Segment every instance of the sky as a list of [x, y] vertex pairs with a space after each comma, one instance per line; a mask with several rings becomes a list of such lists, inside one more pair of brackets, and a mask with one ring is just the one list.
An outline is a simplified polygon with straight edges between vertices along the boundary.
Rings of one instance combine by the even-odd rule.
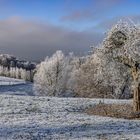
[[77, 55], [83, 55], [87, 54], [90, 50], [90, 46], [96, 45], [102, 41], [104, 37], [106, 32], [116, 23], [121, 19], [127, 20], [132, 19], [135, 23], [139, 23], [140, 19], [140, 0], [0, 0], [0, 53], [4, 53], [14, 55], [22, 59], [34, 61], [39, 61], [43, 60], [47, 56], [51, 56], [57, 50], [62, 50], [66, 54], [73, 51]]

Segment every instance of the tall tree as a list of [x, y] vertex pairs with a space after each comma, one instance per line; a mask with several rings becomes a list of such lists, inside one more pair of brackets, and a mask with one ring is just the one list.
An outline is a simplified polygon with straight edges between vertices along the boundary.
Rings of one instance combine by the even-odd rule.
[[132, 86], [133, 88], [133, 108], [134, 112], [140, 112], [140, 28], [139, 26], [132, 23], [120, 22], [112, 28], [107, 37], [104, 43], [107, 48], [110, 48], [110, 50], [115, 50], [113, 49], [117, 50], [113, 52], [113, 58], [118, 61], [125, 65], [131, 72], [131, 76], [133, 80]]

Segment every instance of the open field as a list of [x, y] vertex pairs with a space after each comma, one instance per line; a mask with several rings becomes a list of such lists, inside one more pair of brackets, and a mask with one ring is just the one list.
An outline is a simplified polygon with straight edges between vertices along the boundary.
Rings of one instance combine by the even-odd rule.
[[[5, 91], [0, 97], [0, 140], [9, 140], [14, 139], [21, 140], [19, 139], [30, 140], [63, 139], [80, 139], [78, 140], [85, 139], [98, 139], [102, 140], [107, 139], [112, 139], [116, 140], [121, 139], [128, 139], [135, 140], [140, 139], [140, 120], [130, 120], [118, 119], [106, 117], [102, 117], [91, 115], [84, 113], [84, 109], [94, 106], [100, 102], [103, 102], [109, 104], [131, 104], [132, 100], [122, 100], [100, 99], [76, 98], [66, 98], [46, 97], [30, 96], [26, 94], [21, 96], [21, 94], [15, 95], [13, 91], [13, 95], [7, 95]], [[7, 91], [9, 87], [8, 84]]]

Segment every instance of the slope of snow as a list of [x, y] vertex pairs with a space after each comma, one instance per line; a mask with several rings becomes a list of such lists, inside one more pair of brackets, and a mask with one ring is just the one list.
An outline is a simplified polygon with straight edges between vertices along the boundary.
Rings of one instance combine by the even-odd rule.
[[23, 84], [27, 83], [23, 80], [19, 79], [11, 78], [0, 76], [0, 85], [12, 85]]
[[33, 84], [31, 82], [27, 82], [23, 80], [19, 79], [17, 79], [5, 77], [0, 76], [0, 94], [13, 95], [34, 95], [33, 92]]
[[33, 139], [37, 140], [56, 139], [75, 139], [79, 140], [84, 139], [112, 139], [116, 140], [121, 139], [131, 139], [133, 140], [140, 139], [140, 120], [133, 120], [115, 119], [104, 117], [94, 116], [90, 116], [82, 112], [84, 109], [95, 105], [101, 101], [107, 103], [121, 103], [119, 104], [127, 103], [131, 103], [131, 101], [125, 100], [106, 100], [108, 99], [102, 100], [98, 99], [66, 98], [56, 98], [28, 96], [20, 96], [4, 95], [0, 95], [0, 139], [5, 140], [9, 140], [11, 139], [16, 140], [25, 139], [23, 140], [29, 139], [27, 140]]

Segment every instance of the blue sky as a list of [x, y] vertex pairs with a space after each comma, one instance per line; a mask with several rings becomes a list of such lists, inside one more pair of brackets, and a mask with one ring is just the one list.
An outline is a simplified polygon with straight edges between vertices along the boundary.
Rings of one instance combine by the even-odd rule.
[[[140, 0], [0, 0], [0, 49], [2, 53], [8, 53], [19, 56], [26, 59], [30, 59], [34, 60], [41, 59], [47, 55], [51, 55], [53, 53], [58, 49], [62, 49], [64, 52], [68, 53], [68, 51], [80, 52], [82, 54], [89, 50], [90, 45], [99, 43], [103, 38], [103, 33], [107, 30], [120, 19], [126, 18], [124, 19], [130, 18], [136, 22], [140, 21]], [[37, 55], [39, 50], [39, 55]], [[20, 42], [17, 41], [20, 40]]]
[[39, 22], [48, 22], [55, 25], [58, 25], [70, 28], [74, 28], [76, 30], [84, 30], [90, 27], [92, 27], [106, 20], [108, 20], [120, 17], [128, 17], [139, 16], [140, 12], [140, 1], [138, 0], [86, 0], [1, 0], [0, 3], [0, 18], [3, 19], [11, 17], [20, 17], [26, 20], [35, 20]]

